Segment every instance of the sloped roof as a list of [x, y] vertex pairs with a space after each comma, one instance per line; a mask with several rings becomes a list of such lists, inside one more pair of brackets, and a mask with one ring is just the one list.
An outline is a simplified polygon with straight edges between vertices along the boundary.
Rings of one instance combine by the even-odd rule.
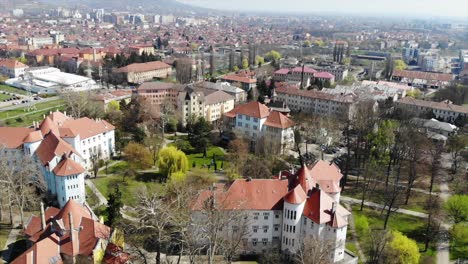
[[44, 166], [54, 158], [54, 157], [58, 156], [59, 157], [65, 154], [67, 157], [72, 152], [79, 155], [73, 147], [58, 136], [54, 133], [49, 133], [41, 143], [36, 151], [37, 155]]
[[163, 62], [159, 61], [152, 61], [154, 62], [140, 63], [134, 63], [120, 68], [116, 70], [121, 73], [136, 72], [144, 72], [156, 70], [160, 69], [164, 69], [171, 68], [171, 66]]
[[39, 126], [39, 127], [41, 131], [44, 136], [48, 134], [51, 131], [57, 134], [59, 134], [59, 131], [57, 126], [48, 115], [41, 123]]
[[281, 113], [277, 111], [272, 111], [269, 115], [266, 121], [265, 121], [264, 125], [272, 127], [281, 128], [283, 129], [288, 128], [294, 126], [294, 122], [290, 119]]
[[67, 157], [65, 157], [62, 161], [57, 164], [57, 165], [53, 170], [54, 174], [57, 176], [67, 176], [79, 174], [83, 173], [85, 171], [83, 167], [79, 164], [71, 159]]
[[343, 219], [338, 219], [340, 226], [340, 228], [343, 223], [347, 224], [346, 220], [343, 218], [351, 213], [337, 203], [326, 193], [319, 189], [314, 188], [311, 193], [309, 198], [308, 198], [304, 207], [303, 215], [318, 224], [328, 223], [332, 226], [332, 210], [334, 202], [336, 207], [336, 213]]
[[257, 101], [253, 101], [246, 104], [236, 106], [236, 107], [225, 115], [230, 116], [234, 116], [237, 114], [241, 114], [252, 117], [259, 118], [265, 118], [269, 116], [270, 112], [269, 108], [263, 104], [262, 104]]
[[0, 148], [4, 147], [7, 148], [14, 149], [20, 147], [24, 143], [24, 139], [32, 132], [35, 130], [31, 128], [17, 127], [0, 127]]
[[[73, 135], [80, 135], [81, 140], [106, 132], [111, 131], [116, 128], [105, 120], [93, 120], [87, 117], [84, 117], [79, 119], [69, 119], [65, 121], [61, 127], [62, 129], [69, 128]], [[66, 130], [62, 130], [63, 133]], [[67, 131], [64, 135], [68, 133]]]
[[288, 192], [288, 182], [284, 180], [258, 179], [246, 180], [235, 180], [226, 191], [221, 184], [214, 193], [208, 190], [201, 192], [194, 204], [192, 206], [192, 210], [203, 210], [206, 201], [215, 195], [217, 204], [215, 205], [222, 210], [280, 210], [283, 205], [283, 198]]
[[43, 138], [42, 134], [40, 130], [35, 131], [31, 132], [30, 132], [27, 137], [23, 140], [25, 144], [26, 143], [30, 143], [37, 142], [43, 139]]
[[312, 167], [310, 171], [312, 176], [318, 183], [321, 189], [322, 189], [328, 193], [336, 193], [341, 191], [340, 182], [342, 175], [338, 167], [334, 163], [326, 162], [328, 161], [318, 160]]
[[[87, 256], [91, 256], [96, 245], [99, 239], [109, 239], [110, 235], [110, 228], [94, 220], [89, 210], [75, 201], [71, 199], [65, 205], [62, 209], [53, 208], [49, 208], [45, 211], [46, 221], [46, 228], [42, 231], [40, 217], [34, 215], [26, 226], [25, 233], [34, 244], [31, 250], [38, 256], [48, 254], [51, 250], [51, 245], [44, 245], [42, 241], [46, 241], [49, 239], [55, 240], [55, 247], [59, 253], [70, 256], [82, 255]], [[70, 230], [70, 223], [69, 214], [72, 213], [74, 229], [76, 233], [72, 243], [69, 231], [68, 233], [60, 230]], [[14, 263], [26, 263], [20, 261], [24, 260], [24, 256], [20, 256]]]
[[219, 90], [204, 96], [206, 97], [205, 98], [205, 103], [206, 105], [210, 105], [218, 103], [220, 103], [232, 100], [234, 101], [235, 99], [234, 97], [227, 93], [223, 91], [219, 91]]
[[334, 75], [328, 72], [317, 72], [319, 73], [315, 73], [314, 76], [316, 78], [320, 78], [331, 79], [335, 77]]
[[59, 241], [57, 235], [46, 237], [46, 238], [36, 243], [10, 263], [13, 264], [25, 264], [46, 263], [50, 263], [59, 264], [63, 263], [60, 253], [58, 245]]
[[297, 185], [295, 188], [288, 192], [284, 198], [285, 201], [291, 204], [300, 204], [307, 200], [307, 196], [303, 189], [301, 185]]
[[419, 71], [399, 70], [394, 70], [392, 74], [394, 76], [412, 79], [421, 79], [431, 81], [436, 81], [449, 82], [453, 80], [454, 76], [451, 74], [443, 73], [425, 72]]
[[292, 69], [292, 72], [301, 73], [302, 73], [303, 70], [305, 74], [306, 73], [309, 74], [313, 74], [317, 73], [317, 70], [307, 67], [304, 67], [304, 70], [303, 69], [302, 67], [296, 67]]
[[25, 64], [18, 61], [14, 59], [3, 59], [1, 60], [0, 61], [0, 67], [4, 67], [10, 69], [27, 68], [29, 67]]

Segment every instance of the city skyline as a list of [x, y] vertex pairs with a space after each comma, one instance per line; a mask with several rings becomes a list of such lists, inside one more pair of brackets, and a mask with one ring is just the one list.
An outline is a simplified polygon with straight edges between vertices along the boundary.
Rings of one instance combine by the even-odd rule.
[[324, 2], [312, 2], [301, 0], [282, 1], [274, 0], [270, 1], [266, 0], [257, 0], [253, 1], [245, 0], [238, 0], [235, 5], [227, 1], [205, 0], [177, 0], [181, 2], [198, 6], [216, 9], [234, 11], [274, 12], [279, 13], [304, 13], [327, 12], [362, 14], [367, 15], [372, 14], [379, 15], [386, 14], [390, 16], [396, 15], [420, 17], [421, 16], [446, 17], [468, 18], [468, 1], [460, 0], [449, 0], [445, 1], [435, 0], [422, 1], [408, 0], [381, 1], [363, 0], [350, 1], [336, 0], [331, 0]]

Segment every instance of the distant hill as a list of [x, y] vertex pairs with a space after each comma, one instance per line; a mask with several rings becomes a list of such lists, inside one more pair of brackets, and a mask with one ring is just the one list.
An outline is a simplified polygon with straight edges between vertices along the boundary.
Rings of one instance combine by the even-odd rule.
[[[117, 10], [122, 11], [126, 10], [133, 11], [156, 11], [164, 13], [168, 12], [183, 13], [196, 12], [194, 13], [208, 12], [208, 9], [197, 7], [179, 2], [175, 0], [136, 0], [132, 1], [126, 0], [60, 0], [62, 1], [54, 0], [36, 0], [51, 6], [85, 7], [90, 8], [103, 8], [106, 10]], [[9, 1], [14, 2], [11, 0], [0, 0], [1, 1]], [[23, 2], [27, 0], [19, 0]]]

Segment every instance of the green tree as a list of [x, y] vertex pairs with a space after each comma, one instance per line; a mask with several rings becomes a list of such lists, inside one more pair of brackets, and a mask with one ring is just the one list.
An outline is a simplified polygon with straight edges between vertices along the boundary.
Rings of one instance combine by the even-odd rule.
[[120, 211], [123, 206], [122, 199], [122, 194], [119, 188], [119, 184], [116, 184], [113, 192], [109, 194], [107, 206], [106, 210], [107, 214], [107, 220], [106, 224], [109, 226], [113, 227], [114, 226], [121, 220], [122, 216]]
[[325, 42], [324, 41], [320, 39], [316, 39], [314, 42], [314, 45], [319, 47], [323, 47], [325, 46]]
[[249, 63], [247, 59], [248, 58], [243, 58], [242, 63], [242, 68], [244, 69], [248, 69], [249, 67]]
[[264, 58], [258, 55], [255, 57], [255, 65], [258, 65], [259, 67], [263, 64], [264, 64], [265, 61]]
[[419, 248], [415, 240], [410, 239], [398, 231], [392, 231], [392, 238], [387, 249], [387, 259], [392, 261], [388, 263], [401, 264], [418, 264], [420, 257]]
[[445, 209], [449, 217], [456, 223], [458, 223], [468, 221], [468, 195], [452, 195], [447, 201], [445, 205]]
[[366, 235], [369, 231], [369, 223], [367, 217], [364, 215], [359, 215], [355, 217], [355, 228], [359, 235], [360, 234]]
[[407, 67], [406, 63], [402, 60], [400, 59], [398, 59], [394, 61], [394, 69], [397, 70], [403, 70], [407, 68]]
[[310, 47], [311, 45], [312, 44], [310, 40], [305, 40], [303, 43], [303, 47]]
[[272, 50], [266, 54], [265, 57], [266, 60], [271, 61], [276, 64], [279, 60], [281, 58], [281, 54], [278, 52], [274, 50]]
[[186, 173], [189, 167], [188, 158], [187, 160], [186, 154], [174, 147], [170, 146], [162, 149], [159, 153], [158, 166], [161, 173], [168, 177], [174, 173], [179, 172]]
[[468, 223], [464, 222], [466, 223], [460, 223], [453, 225], [454, 226], [450, 229], [451, 241], [451, 253], [457, 258], [466, 258], [468, 255]]
[[152, 164], [151, 155], [149, 151], [144, 145], [133, 142], [130, 142], [124, 149], [124, 154], [125, 154], [124, 158], [127, 162], [128, 163], [130, 168], [134, 170], [150, 168]]
[[468, 146], [468, 135], [456, 135], [449, 137], [448, 144], [448, 149], [451, 154], [452, 162], [452, 174], [456, 174], [457, 171], [460, 165], [460, 164], [459, 160], [461, 156], [461, 152]]
[[107, 106], [107, 111], [120, 111], [120, 103], [117, 101], [111, 101]]
[[190, 119], [186, 126], [188, 134], [188, 139], [190, 143], [195, 149], [197, 151], [203, 151], [203, 157], [206, 157], [207, 153], [207, 149], [210, 143], [210, 133], [212, 129], [211, 124], [202, 117], [200, 117], [194, 121]]
[[233, 68], [233, 71], [238, 72], [239, 70], [239, 68], [236, 64]]

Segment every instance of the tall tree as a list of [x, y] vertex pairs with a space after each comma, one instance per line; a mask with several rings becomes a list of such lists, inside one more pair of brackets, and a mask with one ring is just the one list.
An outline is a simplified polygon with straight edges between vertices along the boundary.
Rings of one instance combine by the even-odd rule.
[[199, 117], [194, 123], [192, 120], [187, 123], [188, 139], [191, 145], [198, 151], [203, 151], [203, 157], [207, 157], [207, 149], [210, 143], [210, 135], [212, 128], [209, 122], [206, 121], [203, 117]]
[[158, 167], [161, 172], [167, 177], [168, 177], [173, 173], [179, 172], [186, 173], [189, 167], [188, 160], [185, 154], [181, 151], [172, 146], [161, 149], [158, 155], [159, 156], [158, 161]]
[[106, 224], [112, 227], [116, 226], [118, 223], [122, 218], [121, 212], [121, 208], [123, 207], [122, 197], [122, 193], [121, 192], [118, 184], [116, 184], [113, 191], [109, 194], [107, 206], [106, 210], [107, 214], [107, 222]]

